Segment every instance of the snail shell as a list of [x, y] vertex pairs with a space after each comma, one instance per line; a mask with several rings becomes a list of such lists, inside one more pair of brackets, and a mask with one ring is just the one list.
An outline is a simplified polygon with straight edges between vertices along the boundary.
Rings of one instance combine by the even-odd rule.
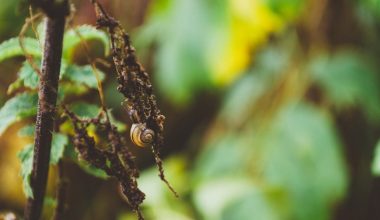
[[140, 147], [145, 147], [150, 145], [153, 143], [155, 135], [155, 132], [151, 129], [149, 129], [147, 128], [145, 123], [135, 123], [131, 125], [130, 135], [131, 139], [134, 144]]

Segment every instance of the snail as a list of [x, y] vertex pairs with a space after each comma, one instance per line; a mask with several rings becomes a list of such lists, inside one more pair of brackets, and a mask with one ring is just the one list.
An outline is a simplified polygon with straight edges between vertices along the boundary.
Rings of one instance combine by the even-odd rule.
[[147, 128], [145, 123], [135, 123], [131, 125], [130, 135], [131, 139], [134, 144], [140, 147], [145, 147], [150, 145], [153, 143], [155, 136], [155, 132], [151, 129]]

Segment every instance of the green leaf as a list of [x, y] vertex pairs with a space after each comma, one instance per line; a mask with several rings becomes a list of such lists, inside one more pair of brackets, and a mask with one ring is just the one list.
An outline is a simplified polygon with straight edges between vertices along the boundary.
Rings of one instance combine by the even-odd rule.
[[[105, 55], [109, 55], [108, 54], [110, 50], [110, 44], [108, 36], [102, 31], [98, 30], [94, 27], [89, 25], [81, 25], [83, 26], [76, 27], [75, 30], [72, 29], [66, 32], [64, 37], [63, 48], [63, 57], [67, 59], [70, 57], [74, 49], [80, 44], [82, 40], [98, 40], [102, 42], [105, 48]], [[77, 33], [79, 33], [79, 37]]]
[[37, 94], [22, 93], [22, 94], [16, 96], [8, 100], [0, 110], [0, 135], [12, 124], [20, 120], [28, 117], [33, 116], [36, 114], [37, 105], [37, 101], [38, 99]]
[[[313, 106], [305, 103], [289, 103], [281, 107], [269, 123], [265, 124], [265, 129], [253, 119], [247, 120], [244, 125], [237, 128], [230, 124], [223, 129], [219, 125], [215, 131], [214, 136], [207, 143], [207, 147], [198, 158], [195, 168], [195, 175], [191, 178], [196, 188], [196, 203], [202, 215], [207, 217], [212, 214], [213, 218], [206, 219], [223, 219], [219, 216], [223, 216], [228, 219], [235, 215], [240, 219], [246, 219], [243, 215], [248, 215], [249, 209], [256, 205], [263, 213], [255, 213], [256, 219], [310, 219], [310, 216], [315, 216], [315, 219], [327, 219], [333, 205], [338, 203], [344, 196], [347, 185], [347, 174], [341, 151], [341, 145], [330, 117]], [[266, 198], [254, 198], [250, 200], [245, 197], [247, 189], [241, 198], [224, 198], [225, 194], [213, 191], [218, 189], [217, 184], [224, 178], [235, 179], [248, 176], [253, 182], [251, 187], [254, 188], [256, 183], [261, 195]], [[266, 193], [267, 188], [273, 188], [286, 195], [272, 201], [271, 194]], [[221, 183], [220, 188], [226, 189], [227, 183]], [[209, 184], [213, 184], [204, 190], [201, 189]], [[211, 201], [219, 201], [214, 204], [207, 204]], [[216, 178], [220, 180], [213, 185]], [[218, 125], [230, 120], [226, 119]], [[202, 208], [207, 205], [211, 207]], [[236, 214], [238, 209], [240, 214]]]
[[21, 176], [23, 180], [23, 188], [24, 192], [28, 199], [29, 198], [33, 198], [33, 193], [32, 189], [30, 185], [30, 176], [32, 171], [33, 161], [33, 144], [29, 144], [23, 149], [19, 152], [18, 157], [20, 159], [21, 163]]
[[347, 173], [341, 149], [342, 147], [334, 128], [333, 123], [329, 117], [313, 106], [305, 103], [290, 103], [284, 106], [274, 118], [271, 127], [267, 129], [266, 135], [261, 136], [262, 140], [261, 145], [263, 152], [262, 163], [263, 169], [262, 173], [267, 185], [271, 185], [280, 187], [287, 192], [288, 196], [286, 204], [291, 204], [293, 217], [290, 219], [310, 219], [310, 216], [314, 216], [314, 219], [328, 219], [329, 214], [332, 206], [342, 199], [345, 194], [348, 181], [347, 177]]
[[[39, 83], [39, 77], [38, 75], [28, 61], [24, 61], [22, 66], [19, 72], [19, 79], [23, 81], [25, 87], [27, 87], [33, 89], [37, 88]], [[38, 67], [40, 67], [40, 60], [35, 60], [35, 65]]]
[[54, 165], [57, 164], [62, 157], [64, 153], [65, 146], [67, 145], [69, 141], [67, 136], [59, 133], [54, 133], [53, 135], [51, 152], [50, 163], [50, 164]]
[[276, 220], [287, 219], [280, 215], [276, 210], [277, 207], [270, 203], [267, 198], [268, 196], [263, 192], [258, 191], [254, 191], [251, 189], [246, 191], [244, 195], [229, 204], [222, 212], [222, 217], [218, 219], [224, 220], [237, 219], [245, 220], [254, 219]]
[[[19, 77], [11, 86], [8, 90], [12, 91], [13, 90], [17, 89], [22, 86], [20, 86], [20, 81], [23, 82], [23, 85], [28, 88], [35, 89], [38, 87], [39, 83], [39, 77], [35, 70], [28, 61], [24, 61], [22, 66], [19, 71]], [[62, 74], [64, 72], [65, 72], [67, 66], [66, 61], [62, 59], [61, 61], [60, 72], [60, 78]], [[41, 65], [41, 60], [39, 59], [34, 59], [34, 63], [39, 69]]]
[[[139, 188], [149, 196], [144, 201], [144, 210], [150, 210], [151, 213], [146, 212], [146, 219], [169, 219], [184, 220], [197, 219], [191, 216], [193, 213], [188, 205], [189, 200], [178, 200], [167, 188], [164, 184], [160, 184], [157, 175], [157, 170], [153, 167], [143, 171], [139, 179]], [[170, 183], [180, 195], [188, 195], [191, 185], [189, 182], [188, 176], [190, 172], [186, 172], [187, 168], [187, 159], [183, 156], [176, 155], [176, 156], [165, 159], [165, 174]]]
[[[212, 85], [212, 73], [208, 63], [212, 56], [218, 57], [219, 53], [214, 52], [216, 48], [221, 48], [219, 44], [225, 34], [220, 34], [220, 29], [226, 30], [226, 21], [227, 15], [225, 6], [228, 4], [223, 1], [219, 1], [218, 4], [209, 4], [204, 1], [173, 1], [169, 2], [165, 0], [152, 3], [151, 10], [148, 15], [146, 24], [139, 30], [139, 34], [134, 38], [138, 46], [147, 48], [149, 43], [157, 42], [157, 49], [155, 55], [154, 64], [156, 81], [159, 88], [168, 99], [178, 105], [186, 105], [196, 96], [198, 92], [204, 89], [210, 89]], [[192, 16], [191, 20], [187, 19]]]
[[[81, 66], [73, 65], [69, 65], [63, 75], [63, 77], [76, 83], [83, 84], [91, 88], [95, 88], [95, 90], [98, 86], [97, 80], [92, 68], [90, 65]], [[105, 74], [99, 70], [97, 69], [96, 68], [97, 73], [99, 76], [100, 81], [101, 81], [105, 78]]]
[[[18, 37], [16, 38], [12, 38], [0, 44], [0, 62], [8, 58], [11, 58], [17, 56], [24, 55], [24, 53], [21, 48], [19, 43], [19, 39]], [[42, 53], [39, 43], [36, 39], [25, 37], [23, 40], [24, 46], [27, 53], [33, 56], [40, 57], [41, 57]]]
[[[25, 195], [29, 198], [33, 198], [33, 193], [32, 189], [30, 185], [30, 176], [32, 171], [33, 161], [33, 148], [34, 144], [28, 144], [19, 152], [18, 157], [20, 159], [21, 163], [21, 174], [23, 181], [23, 188]], [[53, 135], [51, 152], [50, 155], [50, 164], [53, 165], [57, 164], [60, 158], [62, 158], [64, 151], [65, 146], [68, 144], [68, 137], [65, 135], [57, 133], [54, 133]], [[27, 130], [31, 129], [30, 128], [29, 126]]]
[[92, 118], [96, 117], [99, 113], [101, 108], [98, 106], [97, 105], [80, 102], [71, 105], [70, 109], [77, 115], [82, 118]]
[[353, 107], [361, 107], [370, 119], [380, 119], [380, 82], [374, 67], [372, 63], [367, 59], [356, 53], [342, 51], [332, 55], [326, 54], [320, 56], [313, 59], [309, 69], [314, 81], [320, 85], [330, 101], [338, 108], [341, 109]]
[[29, 125], [27, 125], [19, 130], [18, 133], [19, 136], [22, 137], [30, 137], [34, 136], [35, 129], [35, 125], [33, 124]]
[[212, 220], [221, 219], [221, 214], [223, 210], [228, 204], [242, 196], [246, 195], [252, 188], [252, 184], [249, 179], [237, 177], [226, 177], [222, 178], [216, 178], [207, 182], [205, 182], [199, 186], [194, 194], [194, 201], [197, 208], [203, 216], [203, 219], [208, 219]]
[[88, 87], [82, 84], [76, 84], [69, 81], [61, 81], [59, 86], [58, 93], [58, 99], [60, 103], [65, 97], [73, 96], [71, 97], [77, 97], [86, 93], [89, 91]]

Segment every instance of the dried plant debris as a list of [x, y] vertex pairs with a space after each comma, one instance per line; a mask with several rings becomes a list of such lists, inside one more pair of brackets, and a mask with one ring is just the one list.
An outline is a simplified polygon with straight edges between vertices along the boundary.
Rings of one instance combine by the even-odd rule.
[[[110, 176], [117, 178], [120, 183], [122, 191], [133, 211], [137, 212], [139, 219], [143, 219], [139, 206], [145, 198], [145, 194], [137, 187], [137, 180], [139, 173], [132, 154], [128, 149], [126, 145], [125, 140], [114, 125], [110, 121], [108, 114], [104, 111], [101, 112], [98, 117], [89, 119], [81, 119], [65, 107], [65, 113], [73, 123], [75, 132], [74, 143], [75, 148], [79, 155], [79, 157], [95, 167], [103, 170]], [[96, 145], [94, 137], [90, 136], [87, 129], [90, 125], [94, 125], [99, 130], [105, 134], [106, 142], [109, 145], [100, 147]]]
[[106, 28], [110, 36], [113, 60], [116, 68], [118, 82], [119, 84], [118, 89], [126, 98], [124, 102], [127, 111], [133, 123], [142, 125], [155, 132], [153, 138], [149, 143], [151, 145], [155, 160], [159, 170], [159, 176], [168, 186], [173, 193], [177, 196], [177, 194], [165, 178], [159, 151], [163, 144], [163, 126], [165, 118], [158, 107], [149, 76], [137, 59], [135, 53], [135, 49], [132, 47], [129, 35], [124, 30], [118, 21], [108, 15], [100, 4], [95, 0], [91, 0], [95, 8], [98, 28]]

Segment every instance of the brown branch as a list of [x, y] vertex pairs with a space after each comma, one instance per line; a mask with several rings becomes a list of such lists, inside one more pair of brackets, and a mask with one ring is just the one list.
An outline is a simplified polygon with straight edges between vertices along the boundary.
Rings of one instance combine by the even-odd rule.
[[33, 198], [28, 198], [27, 204], [25, 208], [24, 217], [27, 220], [36, 220], [40, 219], [42, 210], [46, 187], [49, 167], [50, 155], [52, 138], [52, 134], [54, 130], [54, 120], [56, 113], [56, 105], [58, 86], [59, 74], [61, 62], [63, 38], [65, 23], [65, 16], [69, 13], [67, 1], [61, 1], [61, 3], [56, 3], [53, 1], [31, 0], [30, 2], [35, 6], [41, 8], [48, 17], [46, 23], [46, 36], [44, 46], [44, 50], [39, 88], [38, 112], [37, 112], [35, 136], [33, 166], [30, 182], [33, 192]]

